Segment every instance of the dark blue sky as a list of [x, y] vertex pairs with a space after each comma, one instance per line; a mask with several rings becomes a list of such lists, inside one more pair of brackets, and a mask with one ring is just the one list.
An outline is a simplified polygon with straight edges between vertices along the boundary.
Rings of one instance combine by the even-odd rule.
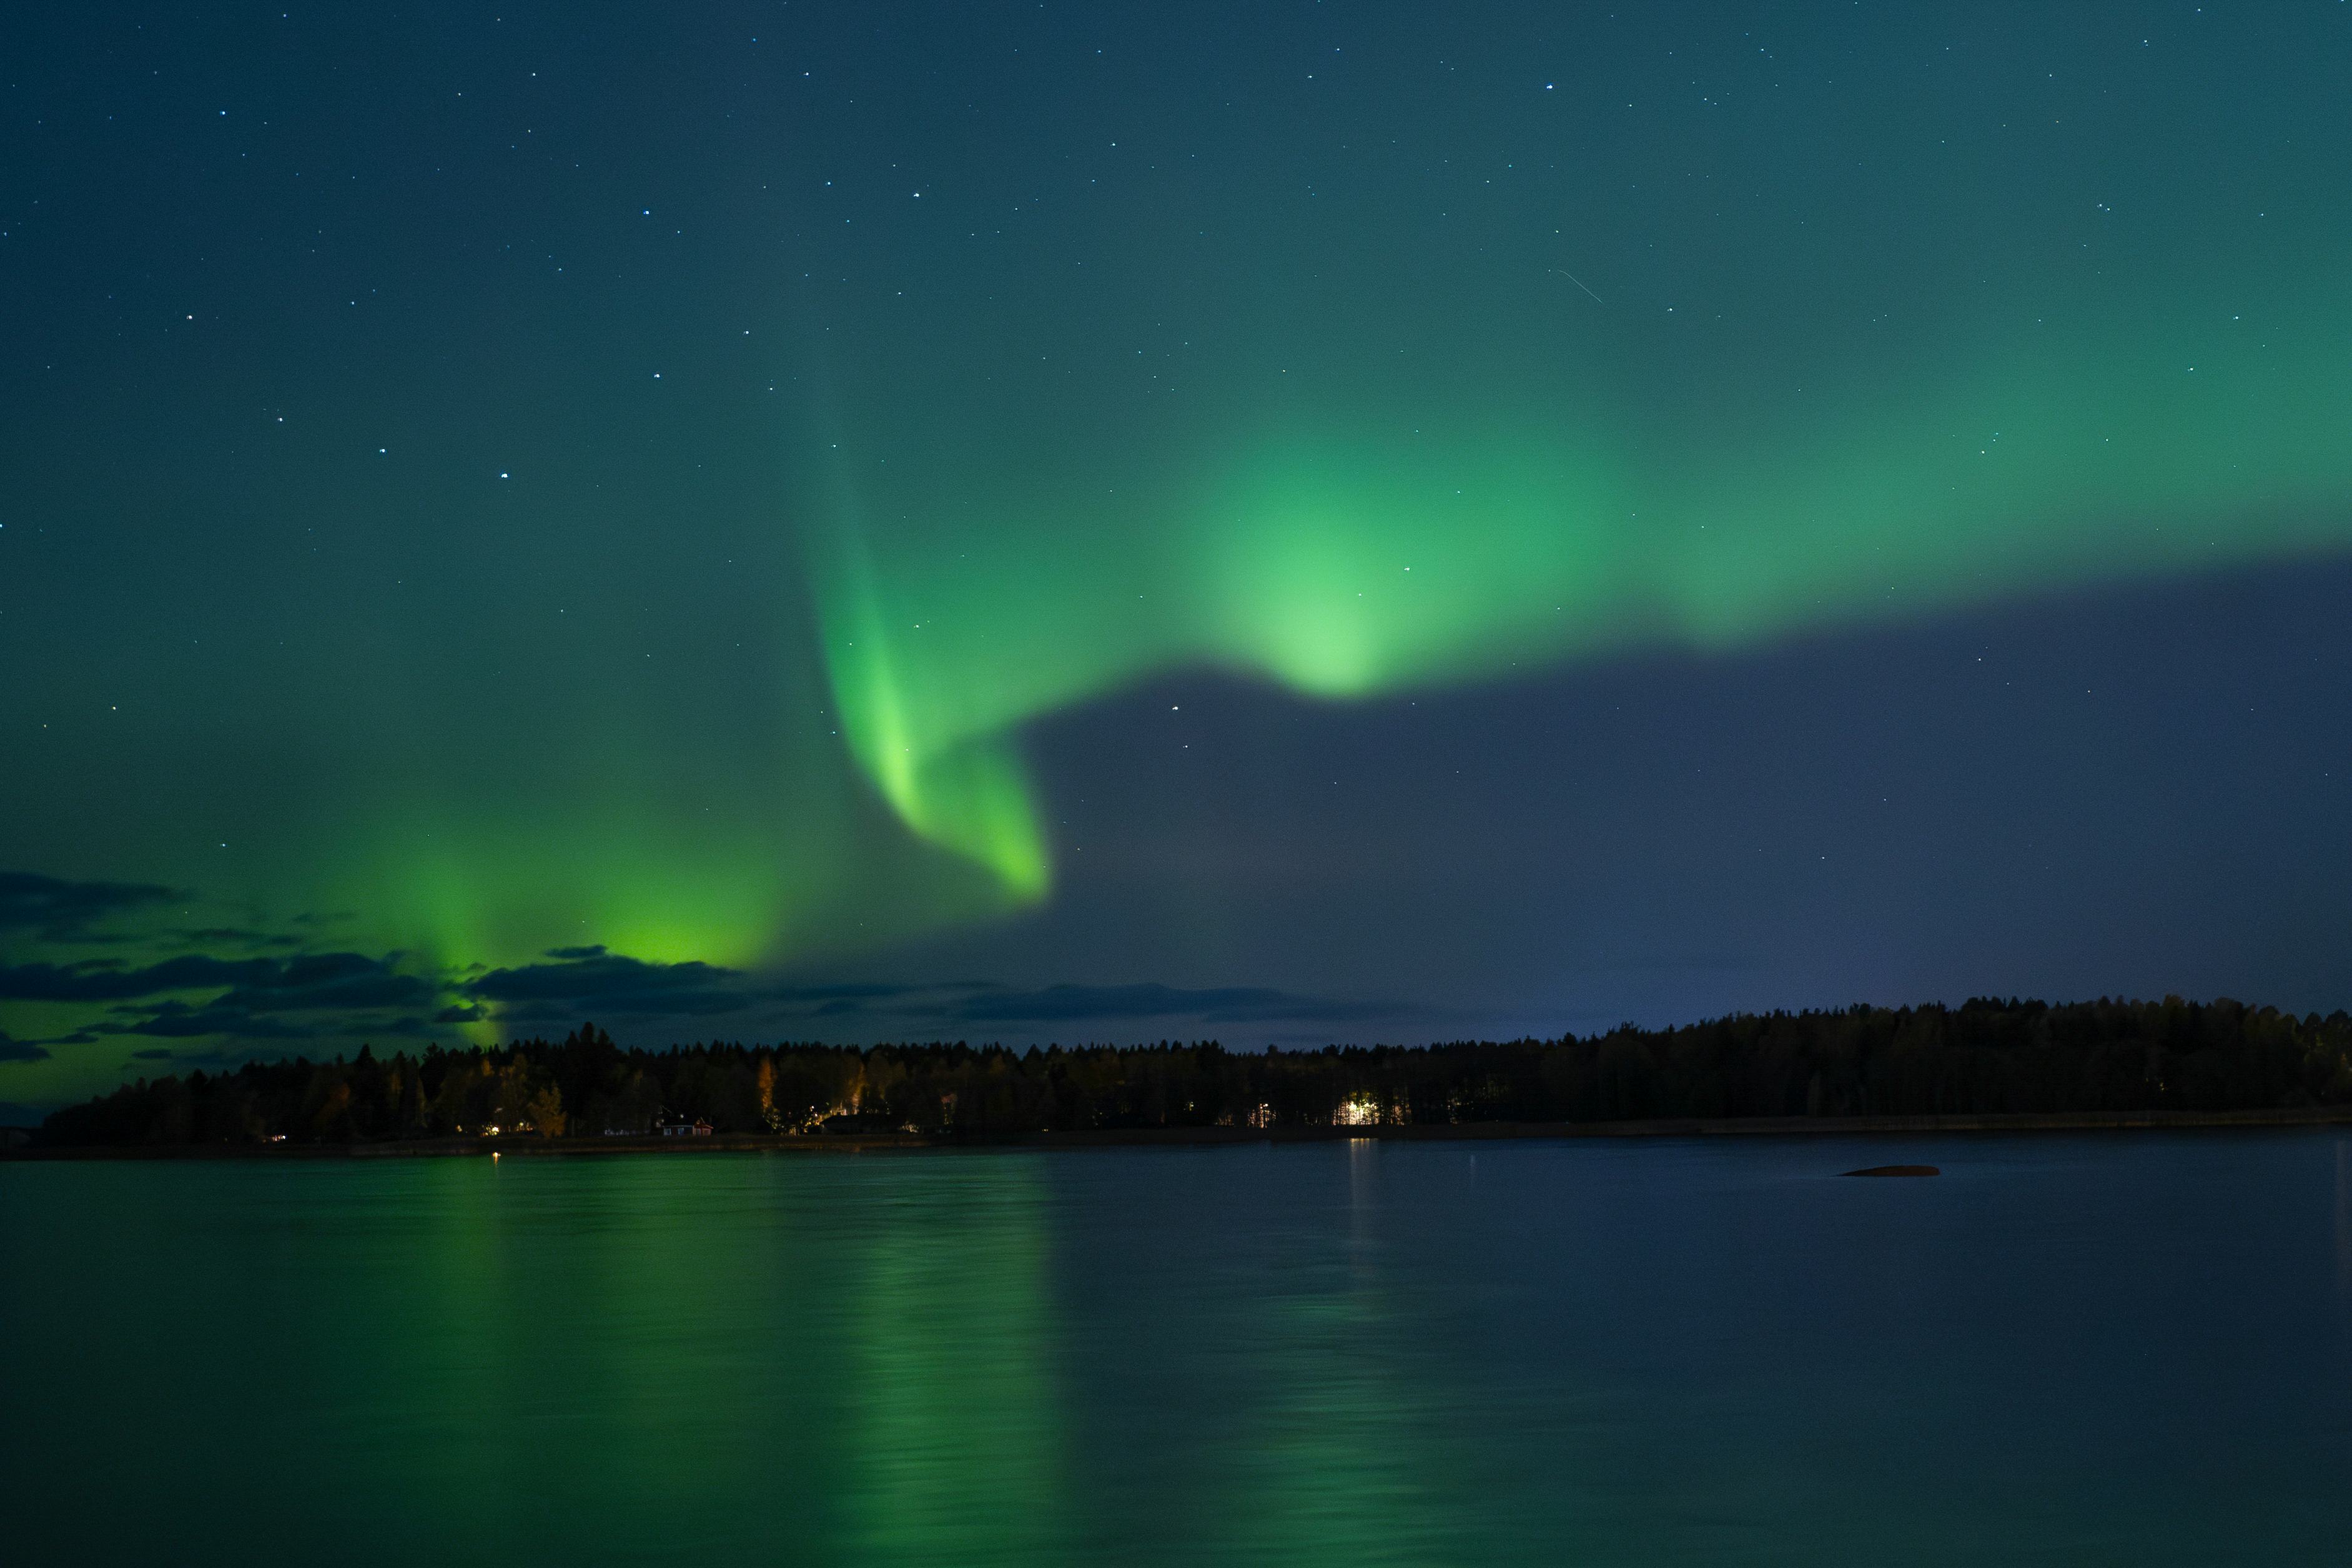
[[39, 9], [0, 22], [0, 391], [1, 1101], [41, 1105], [165, 1063], [561, 1030], [590, 1016], [630, 1044], [698, 1038], [1423, 1040], [1841, 1002], [2181, 993], [2329, 1010], [2352, 988], [2352, 665], [2340, 611], [2352, 592], [2349, 19], [2341, 7], [1723, 5], [833, 6]]

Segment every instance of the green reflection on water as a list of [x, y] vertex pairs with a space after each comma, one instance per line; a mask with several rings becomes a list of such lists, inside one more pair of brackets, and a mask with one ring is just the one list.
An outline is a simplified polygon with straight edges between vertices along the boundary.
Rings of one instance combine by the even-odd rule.
[[1154, 1153], [0, 1166], [0, 1562], [999, 1563], [1904, 1563], [2336, 1562], [2352, 1517], [2336, 1480], [2352, 1381], [2352, 1144], [2334, 1134], [2272, 1137], [1951, 1143], [1921, 1150], [1948, 1177], [1901, 1191], [1832, 1179], [1864, 1151], [1791, 1141], [1736, 1147], [1311, 1148]]
[[859, 1239], [857, 1304], [846, 1330], [847, 1372], [858, 1390], [849, 1457], [848, 1497], [854, 1541], [879, 1560], [897, 1562], [1033, 1562], [1053, 1551], [1063, 1512], [1057, 1484], [1062, 1460], [1057, 1391], [1048, 1349], [1055, 1331], [1053, 1305], [1045, 1287], [1045, 1201], [1034, 1157], [982, 1157], [902, 1166], [884, 1214]]
[[[330, 1548], [339, 1562], [509, 1561], [1037, 1562], [1065, 1528], [1045, 1199], [1034, 1161], [719, 1159], [504, 1159], [268, 1167], [238, 1165], [15, 1168], [0, 1186], [0, 1364], [10, 1405], [41, 1419], [0, 1423], [0, 1521], [34, 1563], [102, 1542], [170, 1542], [180, 1563], [293, 1560]], [[94, 1523], [87, 1487], [136, 1477], [133, 1495]], [[249, 1507], [257, 1484], [278, 1501]]]

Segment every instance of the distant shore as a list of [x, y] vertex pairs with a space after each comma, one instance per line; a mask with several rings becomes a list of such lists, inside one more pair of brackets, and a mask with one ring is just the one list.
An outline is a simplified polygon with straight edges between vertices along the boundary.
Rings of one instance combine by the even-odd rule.
[[605, 1156], [616, 1155], [757, 1153], [847, 1155], [934, 1150], [985, 1150], [1230, 1145], [1352, 1141], [1444, 1142], [1540, 1139], [1955, 1134], [2255, 1129], [2352, 1125], [2352, 1105], [2200, 1113], [2052, 1113], [1682, 1119], [1570, 1123], [1496, 1122], [1417, 1125], [1250, 1128], [1225, 1126], [1095, 1129], [1002, 1138], [910, 1133], [887, 1134], [605, 1137], [549, 1140], [531, 1137], [455, 1138], [369, 1143], [32, 1147], [0, 1152], [0, 1162], [104, 1159], [221, 1159]]

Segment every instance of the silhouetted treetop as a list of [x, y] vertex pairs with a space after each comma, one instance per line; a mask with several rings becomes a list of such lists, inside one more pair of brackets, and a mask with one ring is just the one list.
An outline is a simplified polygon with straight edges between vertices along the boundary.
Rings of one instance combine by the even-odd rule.
[[655, 1051], [624, 1049], [592, 1024], [555, 1042], [534, 1039], [481, 1049], [247, 1063], [231, 1071], [144, 1080], [48, 1117], [40, 1137], [48, 1145], [331, 1144], [478, 1135], [590, 1138], [701, 1124], [731, 1134], [906, 1129], [949, 1136], [1003, 1137], [1061, 1131], [1195, 1126], [1285, 1127], [1791, 1116], [2203, 1112], [2352, 1103], [2352, 1018], [2173, 999], [2066, 1004], [1975, 999], [1964, 1005], [1739, 1015], [1663, 1030], [1627, 1026], [1586, 1037], [1234, 1053], [1213, 1042], [1013, 1049], [961, 1042], [863, 1047], [709, 1042]]

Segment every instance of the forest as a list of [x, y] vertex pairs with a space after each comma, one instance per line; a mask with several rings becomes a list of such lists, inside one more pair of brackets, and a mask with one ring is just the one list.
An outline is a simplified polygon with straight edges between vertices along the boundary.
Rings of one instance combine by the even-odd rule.
[[1688, 1026], [1510, 1041], [1233, 1051], [1213, 1041], [1123, 1046], [704, 1044], [626, 1050], [591, 1024], [557, 1041], [520, 1040], [503, 1047], [245, 1063], [232, 1070], [144, 1079], [48, 1116], [37, 1139], [47, 1146], [340, 1144], [466, 1137], [586, 1138], [646, 1134], [672, 1124], [703, 1122], [719, 1134], [786, 1135], [910, 1131], [944, 1138], [1005, 1139], [1059, 1132], [1207, 1126], [1282, 1128], [1790, 1116], [2209, 1112], [2352, 1103], [2352, 1017], [2173, 999], [2053, 1005], [2016, 1000], [1732, 1016]]

